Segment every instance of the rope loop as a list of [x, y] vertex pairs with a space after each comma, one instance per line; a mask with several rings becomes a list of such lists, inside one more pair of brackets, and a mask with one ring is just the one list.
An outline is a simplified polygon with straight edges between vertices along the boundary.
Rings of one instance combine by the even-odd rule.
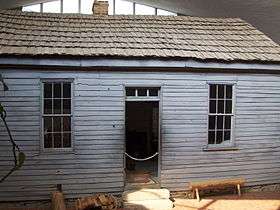
[[141, 158], [136, 158], [131, 156], [127, 153], [125, 151], [125, 155], [130, 158], [136, 161], [145, 161], [153, 158], [158, 155], [158, 152], [157, 152], [151, 156], [150, 156], [146, 158], [143, 158], [139, 159]]

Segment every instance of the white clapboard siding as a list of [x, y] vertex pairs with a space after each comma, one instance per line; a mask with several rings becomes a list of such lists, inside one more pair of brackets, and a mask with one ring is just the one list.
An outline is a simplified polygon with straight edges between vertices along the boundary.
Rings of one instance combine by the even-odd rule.
[[[160, 178], [162, 187], [166, 187], [172, 191], [187, 189], [189, 181], [218, 178], [244, 177], [248, 186], [264, 184], [280, 183], [280, 87], [280, 76], [275, 74], [240, 74], [173, 72], [128, 72], [70, 71], [0, 70], [10, 90], [4, 93], [0, 86], [0, 100], [8, 111], [7, 121], [11, 129], [14, 138], [27, 155], [27, 159], [23, 167], [0, 185], [0, 201], [48, 199], [56, 184], [62, 184], [66, 198], [74, 198], [100, 192], [122, 193], [124, 186], [124, 175], [123, 154], [125, 146], [125, 103], [124, 86], [161, 86], [161, 165]], [[73, 151], [66, 153], [46, 153], [41, 151], [40, 144], [40, 78], [69, 78], [74, 80], [74, 105], [73, 122], [74, 146]], [[232, 151], [203, 151], [207, 144], [208, 82], [225, 82], [235, 84], [236, 97], [235, 112], [235, 144], [238, 150]], [[0, 176], [4, 175], [13, 163], [10, 143], [2, 122], [0, 122]]]

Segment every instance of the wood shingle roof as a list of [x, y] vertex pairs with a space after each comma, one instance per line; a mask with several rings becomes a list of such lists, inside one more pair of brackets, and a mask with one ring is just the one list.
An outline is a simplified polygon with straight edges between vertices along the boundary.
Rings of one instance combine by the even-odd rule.
[[16, 55], [23, 56], [75, 56], [98, 57], [155, 58], [213, 60], [226, 61], [267, 62], [280, 62], [280, 46], [254, 27], [242, 20], [237, 18], [204, 18], [185, 16], [99, 16], [75, 14], [65, 14], [31, 13], [16, 11], [0, 10], [0, 56]]

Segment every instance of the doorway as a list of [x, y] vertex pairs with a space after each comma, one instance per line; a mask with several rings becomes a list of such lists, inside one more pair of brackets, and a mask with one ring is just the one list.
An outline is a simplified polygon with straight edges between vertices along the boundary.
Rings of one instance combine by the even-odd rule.
[[[126, 147], [125, 159], [126, 185], [148, 185], [159, 184], [158, 175], [159, 177], [159, 144], [160, 140], [159, 123], [159, 100], [155, 100], [155, 98], [148, 100], [148, 98], [144, 99], [139, 98], [132, 100], [132, 98], [127, 97], [125, 114], [126, 118], [126, 134], [125, 149]], [[145, 96], [148, 97], [149, 93]]]

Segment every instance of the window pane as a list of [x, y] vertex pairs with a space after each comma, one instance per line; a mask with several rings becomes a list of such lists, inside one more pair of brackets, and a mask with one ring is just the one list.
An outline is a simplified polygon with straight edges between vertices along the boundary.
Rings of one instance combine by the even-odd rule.
[[226, 113], [232, 113], [232, 100], [226, 100]]
[[40, 12], [40, 4], [34, 4], [36, 5], [24, 6], [22, 9], [22, 11], [31, 12]]
[[216, 145], [217, 144], [219, 144], [223, 142], [223, 132], [221, 131], [217, 131]]
[[44, 83], [44, 98], [52, 98], [52, 83]]
[[217, 129], [223, 129], [223, 117], [225, 116], [217, 116]]
[[216, 91], [217, 85], [210, 85], [210, 98], [216, 98]]
[[54, 83], [54, 87], [53, 85], [54, 89], [54, 98], [61, 98], [61, 83]]
[[137, 4], [135, 6], [135, 14], [138, 15], [155, 15], [155, 8], [149, 6]]
[[61, 99], [55, 99], [53, 100], [54, 102], [54, 114], [61, 114]]
[[62, 121], [61, 123], [61, 117], [53, 117], [53, 124], [54, 126], [53, 131], [56, 132], [61, 132], [61, 125]]
[[49, 2], [43, 3], [43, 12], [56, 13], [60, 13], [60, 1], [53, 1]]
[[225, 131], [224, 136], [224, 141], [229, 141], [230, 139], [231, 132], [229, 131]]
[[216, 113], [216, 100], [210, 100], [210, 113]]
[[178, 14], [164, 10], [158, 9], [157, 11], [157, 15], [171, 16], [175, 16]]
[[52, 100], [50, 99], [45, 99], [44, 102], [44, 114], [52, 114]]
[[227, 85], [226, 88], [226, 98], [228, 99], [232, 99], [232, 85]]
[[86, 14], [92, 14], [92, 8], [94, 0], [81, 0], [81, 13]]
[[131, 2], [126, 1], [122, 0], [116, 0], [115, 3], [115, 14], [132, 15], [133, 13], [133, 3]]
[[64, 133], [66, 131], [71, 131], [71, 118], [69, 117], [63, 117], [63, 129]]
[[62, 141], [61, 137], [62, 139], [61, 133], [57, 133], [53, 134], [54, 136], [54, 148], [61, 148], [62, 147], [61, 143]]
[[63, 102], [63, 114], [71, 114], [71, 100], [69, 99], [64, 99]]
[[149, 96], [158, 96], [158, 89], [156, 88], [150, 88], [149, 91]]
[[71, 133], [64, 133], [63, 136], [63, 147], [71, 147]]
[[63, 13], [78, 13], [78, 0], [65, 0], [67, 1], [63, 1]]
[[209, 124], [208, 122], [209, 126], [208, 124], [209, 129], [215, 129], [215, 122], [216, 116], [209, 116]]
[[135, 88], [127, 88], [126, 91], [126, 96], [135, 96]]
[[52, 132], [52, 118], [50, 117], [44, 117], [44, 133]]
[[71, 83], [64, 83], [63, 86], [63, 98], [71, 98]]
[[218, 85], [218, 98], [224, 98], [224, 85]]
[[215, 131], [209, 131], [208, 134], [208, 144], [214, 144], [215, 142]]
[[141, 88], [137, 89], [138, 91], [138, 96], [147, 96], [147, 89], [145, 88]]
[[218, 103], [218, 113], [224, 113], [224, 100], [219, 100]]
[[231, 129], [231, 116], [225, 116], [225, 129]]
[[52, 134], [51, 133], [49, 134], [45, 134], [44, 137], [44, 148], [52, 148]]

